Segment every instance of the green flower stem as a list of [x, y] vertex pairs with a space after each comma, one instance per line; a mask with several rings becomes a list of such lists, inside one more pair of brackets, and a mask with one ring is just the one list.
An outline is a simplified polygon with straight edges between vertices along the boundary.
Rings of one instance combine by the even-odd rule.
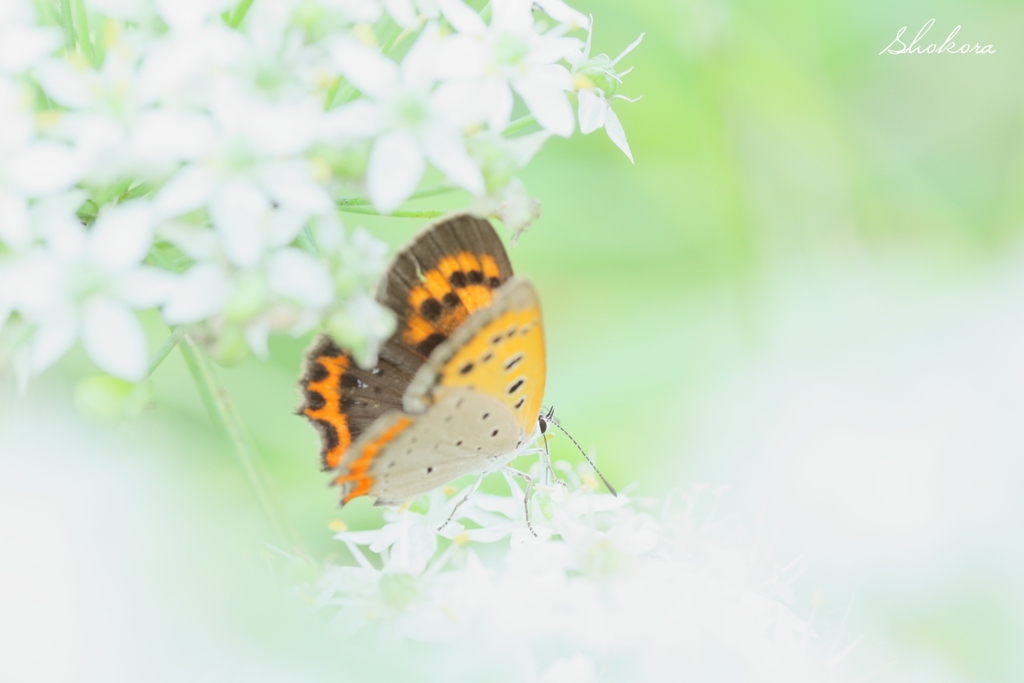
[[79, 44], [83, 55], [91, 65], [96, 66], [95, 56], [90, 35], [87, 14], [82, 0], [75, 0], [74, 11], [75, 9], [75, 20], [77, 24]]
[[258, 461], [254, 445], [225, 389], [219, 385], [208, 362], [194, 343], [187, 336], [183, 336], [178, 346], [191, 373], [206, 409], [210, 416], [219, 426], [230, 443], [233, 453], [264, 513], [281, 542], [300, 549], [297, 537], [285, 524]]
[[367, 215], [380, 215], [399, 218], [435, 218], [445, 215], [447, 211], [435, 210], [409, 211], [394, 211], [389, 214], [382, 214], [378, 211], [369, 207], [347, 206], [343, 206], [338, 209], [344, 212]]
[[149, 362], [146, 374], [148, 376], [152, 374], [181, 340], [185, 333], [185, 327], [176, 327], [151, 358]]
[[[413, 193], [408, 199], [411, 200], [439, 195], [454, 191], [458, 188], [448, 185], [441, 185], [435, 187], [422, 190]], [[342, 198], [337, 200], [337, 204], [340, 208], [344, 207], [361, 206], [368, 206], [373, 203], [369, 198], [363, 197], [352, 197], [350, 198]]]
[[146, 195], [154, 189], [154, 185], [150, 183], [141, 182], [125, 190], [121, 196], [121, 201], [126, 201], [138, 198]]
[[238, 28], [253, 3], [253, 0], [241, 0], [234, 10], [228, 22], [232, 28]]
[[536, 122], [536, 119], [531, 115], [527, 115], [513, 121], [503, 130], [502, 135], [508, 135], [518, 131]]
[[334, 100], [343, 81], [343, 79], [339, 77], [334, 82], [328, 89], [325, 97], [324, 108], [325, 111], [329, 111], [333, 105]]
[[75, 31], [72, 17], [70, 0], [60, 0], [60, 9], [61, 19], [65, 40], [65, 46], [69, 55], [75, 50]]
[[309, 253], [316, 257], [320, 257], [321, 253], [310, 226], [307, 224], [303, 229], [299, 236], [298, 240], [299, 246]]

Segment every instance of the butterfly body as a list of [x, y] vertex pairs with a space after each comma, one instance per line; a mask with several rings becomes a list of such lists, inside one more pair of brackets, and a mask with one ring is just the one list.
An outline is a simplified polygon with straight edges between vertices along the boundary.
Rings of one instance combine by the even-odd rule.
[[395, 505], [467, 474], [483, 474], [505, 465], [531, 441], [537, 428], [546, 372], [543, 331], [537, 293], [528, 281], [514, 276], [502, 243], [488, 222], [462, 214], [431, 224], [394, 258], [377, 292], [378, 301], [392, 309], [399, 318], [398, 329], [381, 350], [376, 367], [363, 369], [323, 335], [307, 353], [306, 373], [301, 381], [305, 399], [301, 410], [321, 432], [323, 468], [336, 472], [333, 482], [342, 488], [342, 503], [362, 495], [373, 495], [380, 505]]

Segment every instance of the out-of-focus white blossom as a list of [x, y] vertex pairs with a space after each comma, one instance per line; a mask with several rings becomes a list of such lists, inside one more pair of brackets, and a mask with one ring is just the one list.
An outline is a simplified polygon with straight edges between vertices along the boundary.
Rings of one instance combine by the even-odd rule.
[[473, 124], [472, 109], [462, 108], [459, 96], [453, 88], [434, 88], [434, 69], [439, 39], [436, 26], [428, 26], [401, 63], [397, 65], [364, 45], [349, 41], [341, 42], [334, 50], [334, 58], [340, 71], [364, 93], [364, 97], [338, 110], [335, 115], [335, 124], [350, 135], [375, 138], [367, 169], [367, 190], [376, 207], [384, 213], [389, 213], [410, 196], [421, 181], [427, 159], [454, 183], [475, 193], [483, 192], [484, 186], [482, 174], [466, 151], [462, 130]]
[[566, 67], [559, 63], [579, 49], [579, 39], [564, 36], [559, 27], [546, 34], [537, 33], [532, 12], [533, 0], [499, 0], [492, 3], [493, 14], [490, 26], [460, 0], [441, 0], [442, 12], [458, 33], [446, 41], [438, 56], [438, 68], [446, 77], [465, 79], [475, 83], [479, 100], [485, 107], [486, 120], [491, 130], [500, 131], [509, 125], [513, 108], [513, 91], [522, 98], [530, 112], [541, 126], [555, 135], [570, 136], [574, 128], [572, 109], [566, 93], [572, 90], [572, 79]]
[[31, 374], [39, 374], [60, 357], [79, 338], [96, 364], [109, 374], [129, 380], [141, 379], [145, 371], [148, 352], [144, 332], [132, 309], [152, 308], [160, 304], [169, 292], [169, 274], [142, 264], [152, 244], [154, 218], [151, 206], [141, 200], [102, 210], [90, 230], [83, 229], [74, 212], [83, 199], [78, 192], [36, 204], [30, 212], [32, 230], [39, 241], [10, 259], [0, 259], [0, 288], [7, 292], [12, 307], [33, 330], [26, 360]]
[[611, 99], [620, 99], [635, 103], [639, 98], [631, 99], [615, 92], [617, 87], [621, 82], [621, 77], [632, 71], [632, 67], [624, 71], [617, 71], [615, 67], [620, 60], [638, 46], [645, 34], [642, 34], [614, 59], [603, 53], [594, 57], [590, 56], [592, 33], [592, 23], [584, 47], [568, 59], [572, 65], [573, 81], [579, 97], [578, 112], [581, 133], [588, 134], [603, 127], [614, 144], [633, 162], [633, 157], [627, 142], [624, 130], [611, 105]]
[[[353, 204], [337, 200], [363, 188], [376, 211], [390, 214], [412, 195], [434, 167], [454, 186], [470, 191], [473, 212], [502, 220], [515, 238], [539, 216], [539, 204], [517, 177], [551, 135], [571, 135], [573, 76], [592, 72], [578, 36], [591, 22], [562, 0], [541, 0], [535, 4], [550, 17], [536, 21], [531, 0], [500, 0], [491, 4], [489, 24], [461, 0], [285, 0], [239, 4], [233, 0], [80, 0], [64, 18], [58, 2], [46, 11], [30, 0], [0, 2], [0, 282], [1, 365], [11, 361], [22, 377], [41, 372], [79, 339], [101, 369], [127, 379], [140, 379], [148, 349], [133, 311], [152, 308], [225, 363], [251, 352], [266, 356], [269, 334], [325, 330], [366, 365], [395, 328], [394, 315], [375, 301], [371, 293], [387, 261], [386, 246], [363, 229], [345, 230], [337, 212]], [[515, 106], [526, 106], [541, 130], [509, 137], [505, 133]], [[580, 96], [580, 122], [596, 120], [591, 99]], [[120, 230], [124, 245], [104, 237]], [[147, 287], [124, 284], [148, 278]]]
[[525, 526], [522, 489], [513, 483], [511, 496], [474, 493], [440, 535], [437, 530], [463, 492], [447, 497], [435, 492], [388, 514], [387, 523], [378, 530], [340, 532], [336, 537], [347, 545], [355, 565], [328, 567], [315, 588], [317, 604], [337, 612], [336, 622], [369, 656], [380, 657], [389, 649], [403, 647], [406, 669], [432, 666], [428, 653], [416, 650], [415, 643], [456, 643], [475, 655], [462, 661], [462, 677], [469, 680], [486, 678], [485, 671], [507, 650], [515, 652], [521, 680], [556, 681], [717, 680], [825, 683], [841, 680], [841, 673], [819, 642], [810, 622], [796, 615], [777, 595], [790, 595], [787, 579], [749, 548], [726, 538], [721, 522], [700, 511], [698, 490], [661, 505], [649, 500], [597, 492], [586, 482], [593, 478], [558, 464], [568, 475], [568, 486], [536, 484], [531, 506], [532, 535]]
[[33, 3], [27, 0], [5, 0], [0, 7], [0, 73], [20, 74], [28, 70], [40, 60], [55, 50], [61, 43], [60, 30], [54, 27], [41, 27], [36, 24], [37, 14]]

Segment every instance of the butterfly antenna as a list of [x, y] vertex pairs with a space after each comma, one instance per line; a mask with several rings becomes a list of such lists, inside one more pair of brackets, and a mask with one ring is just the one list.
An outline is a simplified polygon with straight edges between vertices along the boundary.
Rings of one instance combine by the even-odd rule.
[[[560, 425], [554, 418], [554, 411], [553, 407], [541, 419], [541, 427], [542, 435], [546, 430], [546, 425], [551, 424], [558, 428], [564, 434], [569, 438], [593, 469], [608, 490], [612, 495], [617, 497], [617, 492], [600, 471], [592, 460], [580, 445], [565, 428]], [[547, 444], [545, 439], [545, 448], [547, 448]]]

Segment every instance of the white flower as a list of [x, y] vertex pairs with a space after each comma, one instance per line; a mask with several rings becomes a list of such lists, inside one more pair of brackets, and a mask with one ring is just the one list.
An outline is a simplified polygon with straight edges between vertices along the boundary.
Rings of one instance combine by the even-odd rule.
[[17, 74], [26, 72], [41, 59], [50, 54], [61, 44], [60, 30], [52, 27], [41, 27], [36, 25], [36, 11], [32, 3], [25, 0], [5, 0], [0, 6], [0, 73], [5, 72]]
[[418, 22], [437, 19], [439, 14], [436, 0], [382, 0], [386, 11], [397, 24], [405, 29], [415, 28]]
[[463, 526], [455, 519], [444, 526], [443, 530], [438, 530], [448, 519], [452, 508], [442, 490], [438, 489], [426, 495], [427, 509], [425, 513], [414, 512], [409, 505], [386, 511], [384, 525], [378, 529], [367, 531], [341, 531], [334, 538], [358, 545], [367, 545], [372, 552], [379, 554], [390, 548], [390, 567], [395, 570], [418, 574], [425, 570], [427, 564], [434, 556], [438, 547], [438, 534], [450, 539], [463, 532]]
[[469, 209], [477, 215], [488, 218], [496, 218], [502, 221], [511, 234], [514, 243], [525, 229], [540, 217], [541, 209], [539, 200], [529, 195], [523, 183], [517, 178], [513, 178], [496, 194], [475, 198]]
[[297, 336], [310, 331], [335, 299], [335, 288], [326, 264], [308, 253], [293, 247], [280, 247], [259, 255], [258, 261], [239, 267], [226, 253], [224, 240], [219, 240], [207, 229], [168, 224], [161, 229], [161, 235], [179, 247], [198, 262], [176, 279], [166, 298], [163, 315], [169, 325], [209, 322], [212, 332], [221, 332], [226, 325], [239, 325], [250, 349], [260, 357], [268, 356], [267, 337], [271, 331], [285, 331]]
[[[359, 566], [329, 568], [320, 584], [320, 603], [338, 607], [337, 623], [378, 635], [359, 642], [383, 644], [368, 654], [374, 658], [403, 645], [403, 640], [455, 640], [477, 657], [460, 657], [462, 678], [483, 680], [496, 658], [515, 652], [517, 680], [564, 681], [620, 680], [724, 680], [824, 682], [839, 680], [838, 674], [808, 624], [776, 598], [778, 578], [765, 581], [758, 556], [749, 549], [713, 536], [712, 529], [725, 536], [721, 520], [696, 518], [692, 505], [681, 515], [658, 520], [646, 511], [653, 503], [592, 492], [587, 488], [540, 487], [542, 500], [534, 506], [534, 523], [552, 531], [538, 540], [524, 531], [521, 492], [517, 486], [510, 497], [475, 494], [477, 512], [462, 517], [482, 526], [457, 534], [453, 544], [427, 538], [434, 523], [406, 509], [391, 514], [383, 529], [338, 533]], [[495, 544], [474, 553], [475, 544], [507, 536], [508, 520], [515, 516], [518, 529], [504, 554]], [[431, 660], [414, 650], [404, 650], [411, 671], [431, 666]], [[363, 552], [362, 547], [378, 553], [379, 570]], [[436, 492], [431, 495], [431, 511], [443, 500]], [[569, 470], [574, 486], [579, 479]]]
[[71, 146], [59, 142], [41, 139], [37, 136], [35, 118], [32, 108], [33, 96], [28, 88], [0, 73], [0, 140], [0, 188], [6, 188], [28, 197], [43, 197], [68, 190], [81, 178], [84, 168], [81, 158]]
[[611, 106], [611, 99], [622, 99], [633, 103], [641, 98], [631, 99], [613, 92], [621, 81], [621, 77], [630, 72], [632, 68], [619, 72], [615, 70], [615, 65], [638, 45], [644, 37], [643, 33], [613, 60], [604, 53], [590, 58], [592, 24], [584, 48], [573, 55], [570, 60], [574, 82], [579, 98], [578, 113], [581, 133], [588, 134], [600, 128], [604, 127], [610, 139], [633, 163], [633, 158], [622, 126]]
[[73, 213], [83, 198], [78, 192], [33, 206], [31, 214], [42, 241], [11, 260], [0, 264], [0, 281], [4, 290], [13, 292], [13, 308], [33, 329], [27, 361], [30, 374], [38, 374], [55, 362], [80, 337], [87, 352], [102, 370], [123, 379], [138, 380], [144, 376], [147, 358], [147, 344], [144, 332], [132, 310], [157, 307], [166, 295], [169, 283], [167, 274], [141, 264], [152, 243], [153, 219], [151, 207], [143, 202], [134, 202], [102, 210], [91, 229], [85, 230]]
[[509, 125], [513, 108], [513, 91], [518, 94], [541, 126], [554, 134], [568, 137], [574, 128], [572, 109], [566, 94], [572, 87], [572, 78], [565, 67], [557, 63], [579, 50], [579, 40], [562, 36], [560, 28], [542, 35], [535, 31], [532, 13], [533, 0], [498, 0], [492, 4], [493, 16], [489, 27], [478, 15], [459, 0], [441, 0], [441, 10], [458, 33], [445, 41], [438, 60], [439, 73], [450, 79], [465, 79], [476, 83], [478, 90], [475, 95], [486, 107], [487, 122], [492, 130], [500, 132]]
[[484, 188], [482, 175], [466, 151], [462, 130], [474, 122], [473, 111], [460, 107], [461, 97], [451, 88], [435, 88], [434, 67], [438, 43], [436, 26], [425, 27], [422, 35], [405, 56], [400, 66], [367, 47], [352, 41], [340, 41], [332, 51], [337, 67], [365, 96], [331, 113], [336, 131], [350, 138], [375, 138], [367, 169], [367, 191], [376, 208], [388, 214], [411, 195], [421, 180], [427, 159], [454, 183], [474, 193], [481, 193]]
[[312, 99], [285, 105], [271, 105], [245, 97], [232, 82], [223, 82], [211, 102], [215, 130], [213, 134], [215, 141], [202, 157], [183, 166], [156, 195], [155, 202], [161, 217], [169, 218], [207, 207], [228, 261], [239, 267], [252, 266], [261, 261], [268, 250], [290, 244], [312, 216], [333, 214], [333, 204], [323, 186], [314, 178], [314, 166], [300, 156], [316, 139], [320, 112]]

